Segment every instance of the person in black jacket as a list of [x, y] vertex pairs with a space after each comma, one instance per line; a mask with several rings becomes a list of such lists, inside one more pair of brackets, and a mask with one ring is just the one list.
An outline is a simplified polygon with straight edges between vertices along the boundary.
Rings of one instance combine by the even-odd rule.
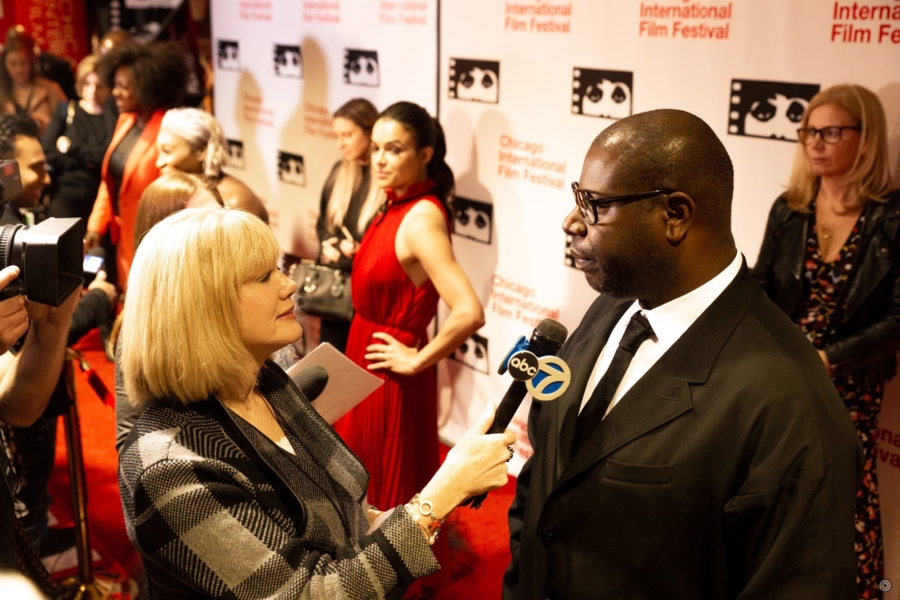
[[47, 212], [49, 216], [63, 218], [76, 217], [86, 220], [90, 216], [100, 183], [101, 166], [112, 132], [108, 127], [103, 112], [104, 103], [109, 94], [109, 89], [100, 77], [97, 66], [98, 58], [91, 54], [78, 64], [76, 85], [80, 99], [59, 103], [53, 112], [50, 122], [42, 136], [41, 143], [49, 165], [54, 185]]
[[762, 246], [753, 274], [772, 300], [789, 314], [816, 347], [852, 417], [864, 449], [865, 471], [857, 496], [856, 537], [859, 598], [882, 598], [878, 585], [883, 578], [883, 550], [875, 467], [875, 436], [885, 382], [896, 374], [896, 354], [900, 347], [900, 191], [891, 192], [885, 113], [878, 97], [860, 85], [837, 85], [820, 92], [811, 100], [798, 131], [799, 143], [788, 190], [775, 201], [770, 213]]

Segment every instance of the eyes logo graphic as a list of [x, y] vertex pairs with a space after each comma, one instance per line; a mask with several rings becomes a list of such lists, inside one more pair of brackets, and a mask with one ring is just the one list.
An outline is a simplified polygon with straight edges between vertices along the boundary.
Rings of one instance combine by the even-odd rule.
[[819, 84], [808, 84], [772, 81], [742, 80], [732, 79], [731, 90], [728, 133], [734, 135], [791, 141], [797, 141], [796, 129], [800, 126], [803, 114], [810, 100], [820, 89]]
[[306, 180], [304, 160], [302, 156], [289, 153], [283, 151], [279, 151], [278, 158], [278, 178], [283, 182], [302, 187], [306, 185]]
[[345, 49], [344, 76], [345, 83], [352, 85], [356, 85], [372, 87], [378, 87], [380, 72], [377, 51], [362, 50], [354, 49]]
[[227, 139], [228, 158], [227, 163], [229, 167], [242, 170], [245, 168], [244, 149], [243, 142], [238, 140]]
[[453, 233], [472, 240], [486, 244], [491, 244], [493, 205], [457, 196], [453, 203], [454, 213], [453, 224]]
[[463, 364], [472, 369], [486, 374], [489, 372], [488, 349], [488, 342], [487, 338], [481, 336], [474, 332], [451, 356], [452, 359]]
[[301, 51], [299, 46], [283, 45], [274, 45], [274, 71], [277, 76], [291, 78], [299, 79], [303, 77], [303, 67]]
[[618, 119], [632, 115], [632, 100], [633, 72], [601, 70], [576, 67], [573, 71], [572, 95], [572, 113], [603, 118]]
[[455, 99], [498, 104], [499, 101], [500, 67], [499, 61], [464, 59], [451, 58], [449, 73], [449, 97]]
[[219, 40], [217, 47], [217, 67], [222, 70], [237, 71], [241, 70], [239, 50], [239, 44], [237, 41]]

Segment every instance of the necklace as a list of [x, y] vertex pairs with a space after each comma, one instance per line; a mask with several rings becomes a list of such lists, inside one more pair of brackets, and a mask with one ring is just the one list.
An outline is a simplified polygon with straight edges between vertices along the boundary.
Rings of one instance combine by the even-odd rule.
[[833, 229], [830, 227], [825, 225], [821, 225], [820, 229], [822, 230], [820, 232], [823, 239], [827, 240], [831, 238], [833, 234]]

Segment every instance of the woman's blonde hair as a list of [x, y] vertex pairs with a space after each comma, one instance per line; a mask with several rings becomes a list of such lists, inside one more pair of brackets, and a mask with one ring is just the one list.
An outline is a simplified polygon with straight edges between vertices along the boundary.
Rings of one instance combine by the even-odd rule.
[[[336, 170], [329, 199], [326, 207], [325, 220], [326, 228], [330, 231], [338, 231], [346, 215], [352, 197], [360, 187], [362, 180], [362, 166], [355, 161], [343, 160]], [[367, 136], [371, 138], [371, 132], [378, 115], [376, 108], [367, 99], [355, 98], [344, 104], [333, 114], [333, 118], [345, 118], [361, 128]], [[384, 192], [374, 183], [374, 178], [370, 178], [369, 190], [360, 212], [357, 229], [362, 232], [384, 202]]]
[[[88, 55], [79, 62], [75, 70], [75, 89], [78, 96], [81, 97], [84, 84], [87, 76], [93, 73], [99, 74], [99, 69], [98, 64], [99, 58], [95, 55]], [[100, 83], [104, 87], [105, 85], [101, 78]]]
[[[822, 90], [813, 97], [803, 115], [801, 127], [806, 128], [812, 111], [819, 106], [832, 104], [841, 107], [855, 119], [861, 128], [859, 150], [850, 171], [845, 176], [846, 181], [851, 187], [851, 193], [861, 205], [870, 200], [885, 201], [885, 194], [892, 188], [888, 160], [886, 115], [879, 98], [865, 87], [854, 84], [841, 84]], [[798, 143], [786, 197], [788, 206], [797, 212], [808, 212], [820, 180], [813, 173], [803, 143]]]
[[152, 228], [136, 252], [129, 278], [129, 294], [125, 304], [121, 336], [121, 365], [127, 394], [135, 404], [144, 404], [155, 399], [171, 399], [186, 403], [205, 399], [220, 389], [236, 385], [246, 364], [253, 359], [241, 339], [239, 303], [242, 286], [273, 270], [279, 257], [279, 249], [274, 234], [260, 219], [244, 211], [210, 208], [190, 208], [173, 214]]
[[167, 111], [162, 120], [160, 127], [185, 140], [193, 152], [205, 150], [203, 165], [203, 175], [212, 178], [220, 178], [228, 156], [227, 141], [221, 127], [215, 117], [205, 111], [194, 108], [175, 108]]

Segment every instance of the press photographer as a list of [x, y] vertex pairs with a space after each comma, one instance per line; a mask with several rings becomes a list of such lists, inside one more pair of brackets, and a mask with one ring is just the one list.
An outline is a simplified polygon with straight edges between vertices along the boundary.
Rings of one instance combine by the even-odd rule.
[[[33, 553], [22, 552], [28, 545], [21, 530], [16, 532], [13, 492], [19, 492], [17, 481], [8, 458], [12, 456], [32, 456], [20, 443], [14, 452], [7, 434], [12, 431], [24, 432], [41, 417], [58, 383], [69, 338], [72, 316], [79, 302], [82, 281], [81, 248], [83, 225], [79, 219], [51, 219], [33, 227], [27, 226], [21, 209], [37, 205], [48, 181], [35, 125], [26, 117], [0, 117], [0, 181], [3, 185], [4, 216], [0, 217], [0, 334], [0, 419], [3, 425], [4, 452], [0, 453], [0, 470], [7, 484], [0, 493], [0, 569], [21, 569], [26, 563], [37, 568], [26, 573], [34, 576], [42, 574]], [[45, 484], [32, 486], [45, 496]], [[110, 299], [102, 292], [108, 309]], [[17, 351], [9, 351], [15, 344]]]

